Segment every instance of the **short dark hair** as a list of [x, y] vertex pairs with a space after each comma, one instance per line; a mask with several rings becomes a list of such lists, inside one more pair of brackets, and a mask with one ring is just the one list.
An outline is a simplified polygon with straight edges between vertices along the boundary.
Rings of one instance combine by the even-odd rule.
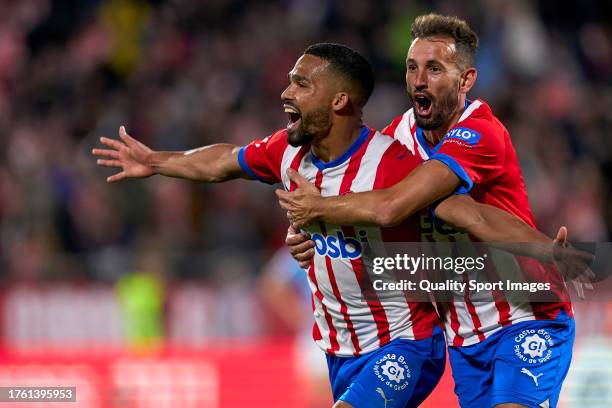
[[374, 76], [372, 68], [369, 62], [360, 54], [356, 51], [344, 45], [333, 43], [318, 43], [308, 47], [304, 52], [304, 54], [316, 56], [329, 63], [331, 68], [338, 74], [344, 77], [354, 85], [358, 93], [356, 103], [363, 107], [366, 104], [374, 88]]
[[454, 39], [456, 47], [457, 54], [460, 60], [459, 63], [468, 66], [473, 66], [476, 52], [479, 41], [477, 34], [470, 28], [466, 21], [454, 16], [446, 16], [432, 13], [417, 17], [413, 23], [411, 29], [412, 38], [450, 37]]

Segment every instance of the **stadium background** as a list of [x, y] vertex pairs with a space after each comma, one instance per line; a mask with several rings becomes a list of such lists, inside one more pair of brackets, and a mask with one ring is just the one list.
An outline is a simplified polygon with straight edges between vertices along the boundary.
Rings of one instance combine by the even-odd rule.
[[[199, 406], [222, 407], [327, 406], [325, 387], [301, 334], [308, 323], [308, 306], [302, 308], [291, 278], [274, 269], [285, 261], [268, 262], [282, 244], [287, 225], [270, 187], [242, 181], [213, 186], [159, 178], [108, 185], [103, 181], [110, 172], [96, 167], [90, 152], [100, 135], [114, 136], [122, 123], [132, 135], [157, 149], [178, 150], [221, 141], [244, 144], [286, 125], [279, 98], [289, 69], [308, 43], [324, 41], [344, 42], [364, 53], [374, 65], [378, 85], [365, 113], [368, 125], [379, 128], [407, 108], [404, 74], [410, 22], [419, 14], [433, 11], [465, 17], [480, 36], [478, 84], [470, 96], [484, 98], [509, 129], [517, 149], [539, 228], [552, 235], [561, 224], [568, 226], [572, 241], [610, 241], [612, 234], [612, 68], [611, 3], [603, 1], [424, 1], [308, 0], [256, 1], [20, 0], [0, 3], [0, 385], [77, 384], [78, 406]], [[612, 303], [576, 303], [578, 337], [572, 369], [563, 394], [563, 407], [612, 405]], [[447, 377], [426, 406], [453, 406], [452, 380]]]

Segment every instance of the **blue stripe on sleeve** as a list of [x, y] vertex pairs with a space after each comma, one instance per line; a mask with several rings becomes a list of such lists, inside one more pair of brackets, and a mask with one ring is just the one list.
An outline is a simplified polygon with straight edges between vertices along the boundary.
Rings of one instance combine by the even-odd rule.
[[265, 180], [256, 174], [248, 165], [245, 158], [245, 150], [247, 146], [243, 146], [239, 151], [238, 156], [238, 160], [239, 164], [243, 171], [253, 178], [267, 184], [275, 184]]
[[431, 156], [430, 156], [429, 160], [437, 160], [447, 165], [450, 169], [462, 182], [461, 186], [457, 190], [454, 194], [463, 194], [467, 193], [471, 190], [473, 186], [473, 182], [466, 172], [456, 160], [450, 156], [446, 154], [441, 153], [437, 153]]

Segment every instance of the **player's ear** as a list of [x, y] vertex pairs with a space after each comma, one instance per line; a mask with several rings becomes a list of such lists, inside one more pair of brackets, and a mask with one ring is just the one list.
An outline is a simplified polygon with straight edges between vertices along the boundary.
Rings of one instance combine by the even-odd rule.
[[339, 92], [334, 95], [334, 96], [332, 100], [332, 109], [337, 112], [342, 110], [346, 108], [349, 104], [350, 99], [348, 93], [346, 92]]
[[477, 70], [473, 67], [468, 68], [462, 73], [460, 83], [460, 93], [468, 93], [474, 85], [476, 81], [477, 75]]

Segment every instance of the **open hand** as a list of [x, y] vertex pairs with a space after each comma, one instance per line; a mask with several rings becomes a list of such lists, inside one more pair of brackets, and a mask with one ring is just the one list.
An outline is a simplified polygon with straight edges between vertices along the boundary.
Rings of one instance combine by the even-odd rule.
[[102, 149], [96, 148], [92, 150], [92, 154], [99, 157], [97, 164], [101, 166], [121, 168], [121, 171], [107, 178], [107, 182], [115, 182], [127, 178], [142, 178], [151, 176], [155, 173], [154, 169], [147, 164], [153, 151], [145, 145], [133, 138], [127, 134], [124, 126], [119, 127], [119, 136], [120, 140], [111, 139], [104, 137], [99, 138], [101, 143], [111, 149]]
[[554, 263], [560, 273], [567, 281], [571, 281], [580, 299], [584, 299], [584, 288], [591, 290], [594, 289], [591, 281], [595, 276], [589, 265], [593, 260], [594, 256], [588, 252], [580, 250], [571, 246], [567, 241], [567, 227], [561, 226], [554, 241], [553, 254]]
[[279, 189], [275, 191], [281, 207], [286, 210], [290, 223], [298, 230], [309, 225], [318, 218], [317, 208], [323, 199], [320, 194], [319, 190], [310, 182], [292, 169], [288, 169], [287, 174], [291, 181], [295, 183], [297, 187], [293, 192], [289, 192]]

